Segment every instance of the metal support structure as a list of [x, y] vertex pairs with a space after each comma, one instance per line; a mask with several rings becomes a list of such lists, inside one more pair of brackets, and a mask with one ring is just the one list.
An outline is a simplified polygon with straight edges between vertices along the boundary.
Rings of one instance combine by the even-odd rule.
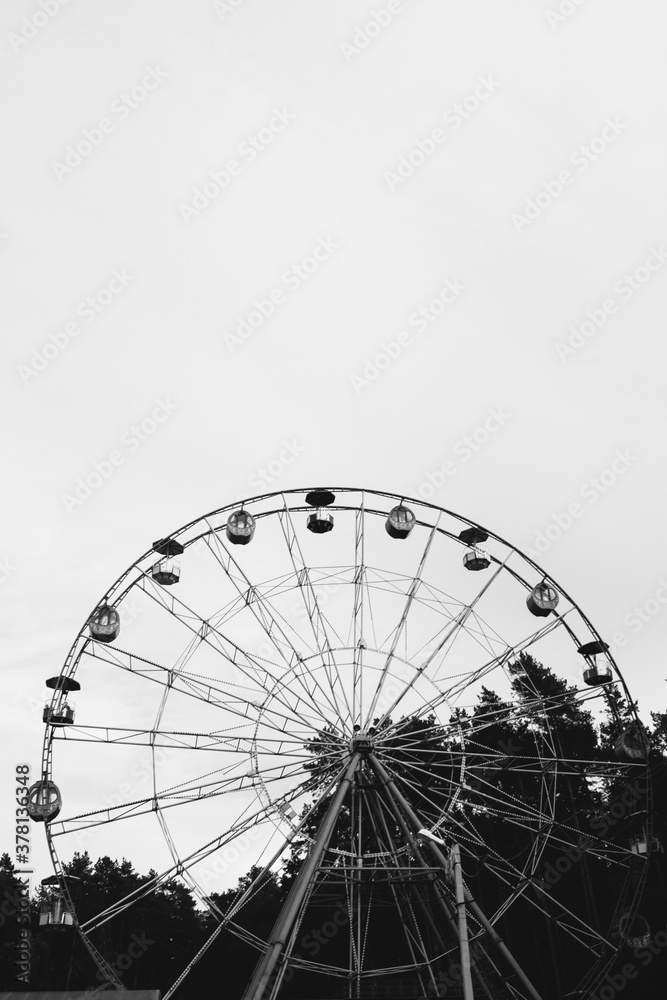
[[364, 502], [362, 493], [361, 507], [355, 514], [355, 550], [353, 624], [353, 642], [354, 648], [352, 702], [352, 718], [353, 724], [361, 725], [361, 717], [363, 690], [364, 624], [364, 592], [366, 568], [365, 563], [364, 536]]
[[[392, 797], [388, 796], [387, 803], [410, 847], [422, 867], [426, 869], [430, 867], [427, 863], [416, 839], [416, 835], [412, 833], [403, 815]], [[434, 887], [436, 897], [455, 940], [458, 938], [458, 928], [456, 920], [451, 910], [450, 905], [441, 887], [435, 882]], [[493, 1000], [492, 995], [483, 977], [477, 968], [473, 968], [473, 972], [478, 980], [481, 988], [489, 1000]], [[428, 913], [427, 907], [420, 898], [423, 909]], [[436, 936], [441, 937], [441, 933], [436, 930]]]
[[[466, 889], [464, 893], [465, 900], [471, 912], [484, 929], [495, 946], [517, 977], [532, 1000], [543, 1000], [493, 926]], [[368, 759], [375, 772], [384, 782], [388, 790], [392, 793], [417, 832], [425, 826], [413, 809], [410, 804], [397, 787], [395, 782], [375, 755], [371, 754]], [[437, 859], [442, 868], [446, 871], [448, 867], [447, 859], [436, 843], [429, 840], [428, 846], [432, 853]]]
[[344, 799], [360, 761], [360, 755], [354, 752], [347, 766], [321, 825], [311, 850], [304, 862], [290, 890], [270, 936], [267, 950], [259, 961], [249, 985], [243, 996], [243, 1000], [263, 1000], [265, 992], [286, 943], [293, 924], [298, 915], [303, 901], [309, 889], [310, 883], [331, 836]]
[[[419, 942], [423, 960], [427, 962], [427, 968], [433, 988], [437, 991], [437, 983], [423, 943], [419, 926], [409, 906], [408, 899], [408, 907], [415, 936], [415, 940]], [[396, 887], [390, 883], [390, 889], [398, 911], [401, 915], [401, 919], [404, 927], [409, 950], [416, 964], [414, 947], [408, 932], [408, 922], [403, 912]], [[384, 815], [379, 811], [378, 818], [384, 830], [386, 846], [391, 846], [395, 862], [398, 860], [398, 851], [390, 832]], [[368, 809], [378, 845], [383, 841], [373, 815], [373, 806]], [[421, 971], [417, 974], [424, 993], [427, 994]], [[436, 939], [440, 937], [437, 933]]]
[[[395, 654], [402, 631], [407, 621], [409, 613], [416, 595], [422, 583], [421, 577], [427, 561], [433, 541], [436, 536], [437, 530], [441, 515], [439, 513], [437, 519], [431, 531], [415, 575], [407, 591], [405, 604], [399, 621], [394, 630], [392, 642], [389, 650], [367, 714], [367, 726], [373, 718], [376, 707], [381, 696], [381, 692]], [[378, 726], [388, 717], [394, 706], [382, 713]]]
[[95, 946], [82, 931], [73, 903], [67, 880], [63, 870], [52, 840], [48, 840], [48, 844], [52, 862], [59, 881], [60, 891], [67, 907], [74, 918], [74, 928], [80, 935], [84, 945], [101, 972], [105, 975], [107, 984], [112, 984], [118, 991], [123, 985], [113, 968]]
[[458, 844], [453, 844], [450, 854], [457, 909], [463, 989], [464, 993], [464, 1000], [474, 1000], [471, 972], [470, 954], [465, 903], [465, 896], [461, 869], [460, 848]]

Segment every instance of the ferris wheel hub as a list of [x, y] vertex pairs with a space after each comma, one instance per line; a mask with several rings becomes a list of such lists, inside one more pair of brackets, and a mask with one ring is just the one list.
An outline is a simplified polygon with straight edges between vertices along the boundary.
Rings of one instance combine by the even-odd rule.
[[366, 757], [373, 749], [374, 745], [373, 736], [359, 732], [355, 734], [351, 741], [350, 746], [352, 752], [358, 753]]

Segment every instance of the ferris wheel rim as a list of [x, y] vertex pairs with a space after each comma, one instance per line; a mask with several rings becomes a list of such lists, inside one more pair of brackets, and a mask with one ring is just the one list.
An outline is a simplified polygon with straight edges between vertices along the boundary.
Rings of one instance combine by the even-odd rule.
[[[489, 529], [484, 528], [468, 518], [425, 501], [400, 494], [365, 489], [332, 487], [337, 500], [340, 494], [359, 494], [362, 504], [342, 505], [336, 504], [331, 507], [331, 511], [363, 511], [363, 515], [387, 516], [387, 511], [365, 507], [365, 496], [382, 497], [388, 500], [411, 504], [446, 514], [461, 524], [487, 532], [488, 536], [508, 550], [510, 556], [514, 553], [541, 576], [552, 584], [577, 612], [590, 634], [602, 643], [602, 638], [580, 607], [550, 574], [546, 574], [541, 567], [517, 547]], [[256, 513], [257, 520], [279, 514], [284, 510], [297, 513], [312, 511], [312, 507], [300, 503], [288, 508], [286, 496], [300, 496], [310, 491], [304, 489], [274, 491], [228, 504], [189, 522], [167, 537], [176, 540], [194, 527], [204, 523], [208, 525], [207, 530], [187, 541], [185, 551], [197, 541], [214, 535], [221, 530], [222, 525], [212, 526], [211, 522], [221, 515], [257, 502], [280, 497], [283, 501], [283, 506]], [[139, 578], [133, 579], [122, 589], [134, 570], [142, 572], [141, 567], [149, 559], [154, 557], [154, 547], [141, 556], [115, 581], [95, 607], [114, 599], [118, 604], [137, 584]], [[82, 655], [93, 640], [87, 635], [88, 618], [77, 635], [67, 655], [60, 675], [73, 678]], [[43, 777], [50, 780], [53, 744], [56, 735], [54, 727], [46, 725], [43, 759]], [[640, 720], [622, 674], [611, 653], [605, 655], [614, 668], [617, 677], [630, 702], [634, 719]], [[444, 529], [416, 519], [416, 525], [432, 528], [433, 532], [439, 532], [453, 541], [459, 540]], [[508, 572], [527, 589], [531, 586], [518, 571], [510, 568]], [[51, 846], [50, 824], [46, 823], [47, 837]], [[285, 675], [296, 669], [293, 665], [285, 667]], [[182, 866], [182, 862], [174, 855], [175, 864]], [[320, 653], [312, 653], [307, 659], [317, 657]], [[160, 822], [162, 822], [162, 812], [158, 809]], [[257, 727], [262, 716], [258, 712]], [[165, 839], [169, 845], [169, 838], [165, 832]]]
[[[363, 498], [366, 494], [413, 504], [445, 514], [470, 527], [480, 529], [511, 552], [515, 553], [544, 579], [550, 581], [560, 594], [575, 608], [592, 635], [599, 641], [603, 641], [602, 637], [580, 606], [553, 575], [544, 571], [542, 567], [521, 549], [494, 531], [462, 515], [443, 507], [405, 494], [358, 487], [315, 487], [311, 486], [272, 491], [233, 501], [187, 522], [165, 537], [177, 539], [195, 525], [253, 503], [281, 496], [285, 505], [285, 496], [305, 495], [314, 490], [326, 489], [338, 494], [358, 494]], [[109, 600], [114, 593], [119, 602], [135, 584], [136, 580], [118, 593], [120, 586], [139, 565], [152, 556], [155, 550], [152, 546], [126, 568], [91, 609], [67, 653], [61, 671], [61, 676], [70, 676], [68, 669], [73, 660], [82, 639], [86, 642], [88, 623], [94, 611]], [[641, 722], [622, 673], [611, 651], [607, 650], [606, 655], [622, 685], [637, 722]], [[188, 542], [188, 547], [198, 540], [219, 531], [221, 526], [214, 528], [209, 525], [208, 529]], [[280, 512], [283, 508], [279, 507], [256, 515], [260, 519]], [[504, 568], [528, 589], [529, 585], [509, 567]], [[372, 510], [363, 506], [364, 513], [386, 515], [387, 511]], [[303, 512], [313, 508], [304, 503], [292, 509]], [[343, 508], [337, 505], [333, 510], [359, 510], [358, 504]], [[46, 731], [43, 761], [46, 759]], [[436, 529], [453, 539], [444, 529]]]

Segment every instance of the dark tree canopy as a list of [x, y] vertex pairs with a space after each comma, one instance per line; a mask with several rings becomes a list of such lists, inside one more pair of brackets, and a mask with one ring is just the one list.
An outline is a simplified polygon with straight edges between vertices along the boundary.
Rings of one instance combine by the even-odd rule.
[[[587, 854], [553, 885], [548, 880], [565, 847], [586, 846], [602, 829], [607, 842], [625, 852], [633, 829], [647, 818], [616, 807], [630, 787], [626, 776], [597, 779], [590, 768], [613, 759], [613, 744], [621, 729], [632, 721], [632, 708], [614, 686], [609, 690], [609, 705], [600, 725], [572, 696], [575, 689], [525, 652], [507, 666], [511, 684], [504, 697], [483, 686], [474, 706], [456, 710], [446, 726], [432, 716], [376, 723], [385, 761], [410, 806], [430, 824], [444, 813], [473, 821], [484, 848], [468, 848], [462, 859], [469, 885], [490, 911], [503, 902], [496, 872], [499, 857], [508, 866], [526, 857], [536, 838], [528, 820], [488, 807], [495, 797], [526, 809], [537, 808], [553, 778], [547, 762], [554, 756], [564, 763], [554, 784], [555, 813], [549, 839], [539, 857], [538, 874], [513, 908], [512, 919], [501, 917], [496, 924], [510, 947], [538, 984], [551, 977], [545, 989], [558, 990], [558, 964], [567, 961], [554, 938], [538, 929], [530, 899], [538, 900], [557, 917], [558, 906], [571, 906], [605, 933], [623, 884], [621, 867]], [[216, 927], [217, 919], [198, 905], [180, 879], [165, 880], [155, 892], [141, 893], [157, 873], [140, 874], [129, 859], [92, 858], [78, 853], [64, 865], [81, 922], [135, 892], [139, 898], [118, 918], [103, 924], [93, 938], [98, 949], [116, 968], [128, 989], [167, 988]], [[241, 997], [259, 955], [254, 942], [267, 939], [331, 799], [329, 794], [314, 810], [281, 867], [255, 885], [249, 899], [233, 917], [233, 929], [218, 936], [180, 988], [175, 1000], [199, 1000], [214, 988], [230, 1000]], [[38, 929], [38, 905], [56, 892], [41, 889], [32, 905], [33, 969], [32, 989], [82, 989], [102, 985], [95, 966], [75, 933], [50, 934]], [[347, 794], [329, 845], [341, 851], [372, 851], [378, 837], [388, 842], [402, 841], [401, 825], [388, 810], [376, 812], [354, 844], [353, 795]], [[310, 959], [318, 955], [318, 928], [334, 913], [342, 927], [352, 918], [343, 892], [330, 885], [315, 891], [294, 946], [294, 955]], [[653, 834], [665, 843], [667, 815], [667, 712], [652, 712], [650, 764], [653, 781]], [[0, 859], [0, 894], [7, 905], [0, 927], [0, 972], [2, 984], [12, 986], [18, 927], [10, 908], [22, 883], [6, 853]], [[635, 964], [639, 976], [622, 991], [625, 1000], [663, 995], [667, 949], [659, 949], [646, 963], [625, 948], [618, 962]], [[654, 853], [641, 910], [655, 932], [667, 926], [667, 890], [664, 854]], [[308, 742], [313, 790], [331, 780], [328, 764], [341, 743], [332, 726]], [[402, 954], [404, 930], [389, 905], [382, 935], [369, 936], [365, 946], [380, 964]], [[286, 1000], [327, 995], [321, 977], [291, 970], [279, 995]], [[235, 886], [209, 897], [215, 912], [226, 915], [261, 872], [254, 866]], [[378, 794], [378, 779], [366, 762], [354, 776], [356, 798]], [[346, 961], [346, 934], [340, 934], [327, 945], [326, 962]], [[133, 941], [141, 953], [127, 964], [122, 960]], [[543, 772], [525, 762], [546, 761]]]

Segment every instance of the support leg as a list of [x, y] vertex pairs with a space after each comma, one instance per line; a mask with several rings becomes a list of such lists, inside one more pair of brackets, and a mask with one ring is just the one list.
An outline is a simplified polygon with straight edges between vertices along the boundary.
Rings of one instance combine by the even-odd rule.
[[264, 994], [307, 892], [313, 875], [328, 844], [346, 794], [350, 786], [352, 778], [359, 764], [359, 753], [354, 753], [345, 770], [308, 856], [305, 860], [289, 893], [270, 936], [267, 950], [259, 961], [251, 981], [244, 994], [243, 1000], [263, 1000]]
[[[470, 910], [487, 933], [493, 943], [517, 977], [532, 1000], [543, 1000], [485, 915], [466, 890], [465, 897]], [[374, 754], [370, 754], [368, 758], [372, 768], [385, 784], [388, 790], [395, 798], [416, 832], [423, 828], [423, 824], [407, 800], [402, 794], [389, 774]], [[436, 843], [428, 840], [428, 847], [441, 866], [446, 870], [448, 866], [447, 859]]]

